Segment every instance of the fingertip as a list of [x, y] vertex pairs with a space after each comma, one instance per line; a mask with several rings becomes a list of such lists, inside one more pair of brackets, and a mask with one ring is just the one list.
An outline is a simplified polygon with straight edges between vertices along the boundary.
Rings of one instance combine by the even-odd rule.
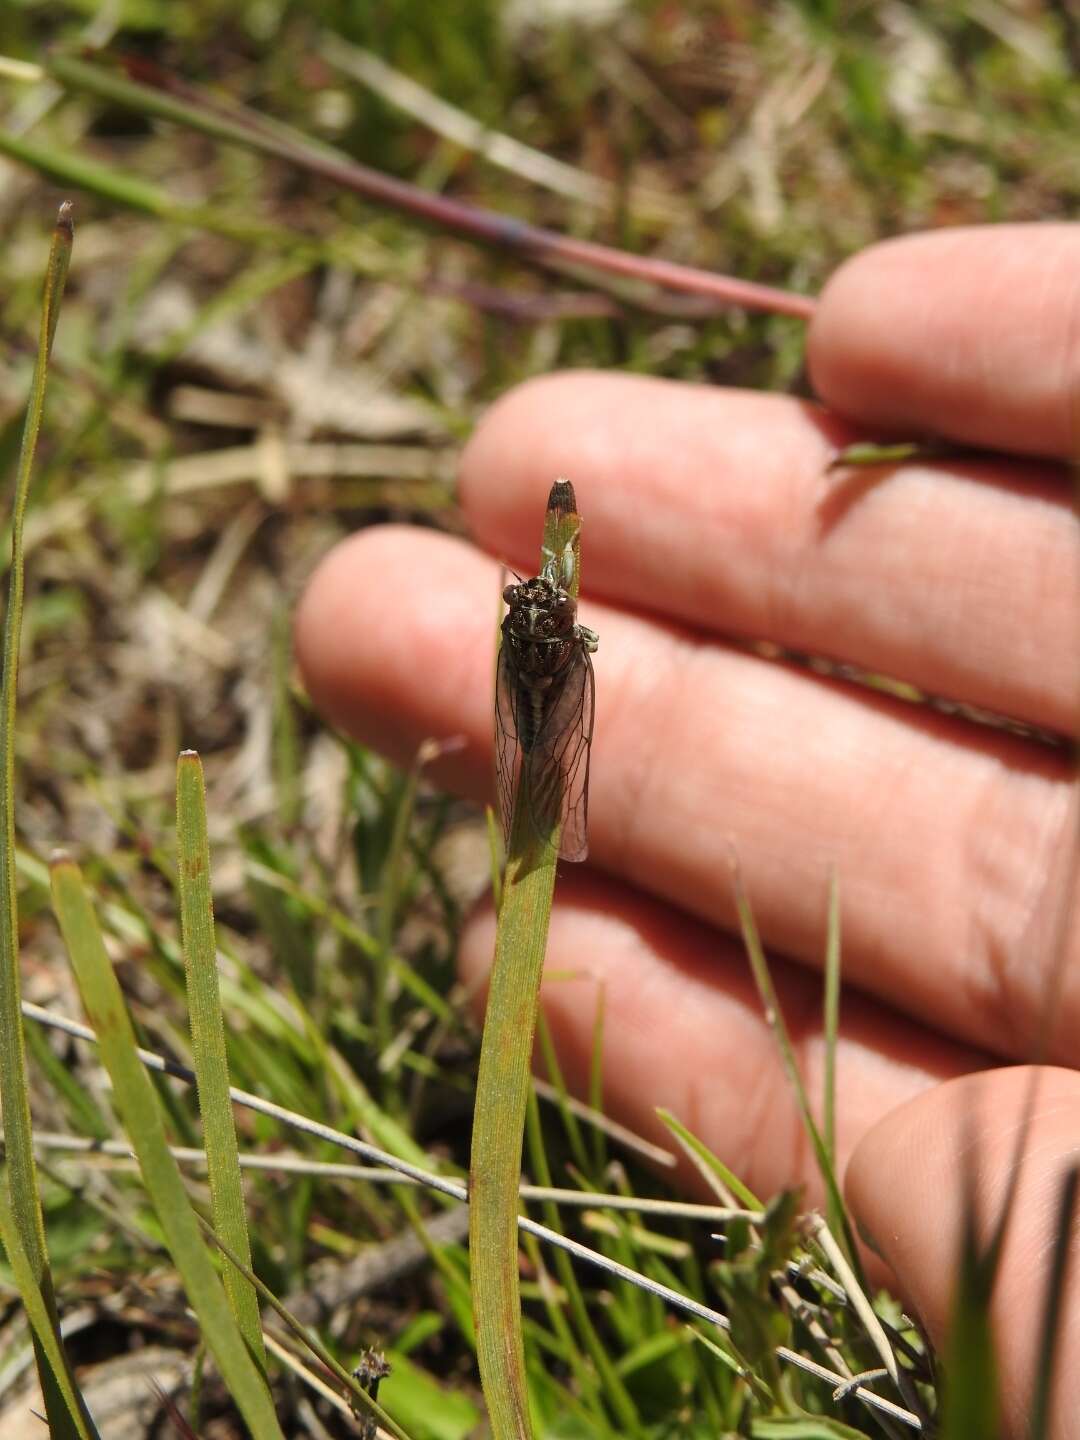
[[465, 735], [467, 746], [435, 767], [475, 794], [484, 794], [490, 761], [489, 714], [490, 664], [487, 652], [495, 633], [498, 593], [494, 568], [470, 546], [452, 537], [411, 526], [388, 525], [368, 527], [336, 545], [314, 572], [297, 608], [294, 623], [295, 653], [306, 689], [320, 712], [343, 730], [400, 762], [410, 759], [421, 740]]
[[465, 446], [459, 462], [458, 496], [474, 537], [500, 558], [535, 548], [532, 533], [553, 481], [563, 474], [572, 479], [576, 468], [586, 462], [589, 437], [588, 419], [597, 387], [609, 386], [613, 377], [585, 369], [533, 377], [506, 391], [481, 417]]
[[342, 620], [349, 602], [357, 554], [363, 543], [363, 531], [339, 542], [323, 557], [310, 577], [295, 609], [293, 620], [293, 650], [307, 693], [320, 711], [332, 716], [342, 680], [343, 656], [333, 637], [340, 635]]
[[[410, 527], [388, 525], [367, 527], [338, 542], [323, 558], [311, 576], [297, 606], [293, 624], [294, 651], [306, 689], [318, 709], [338, 722], [359, 678], [364, 674], [372, 648], [382, 642], [382, 620], [393, 607], [392, 586], [417, 563], [416, 542], [420, 532]], [[367, 623], [359, 624], [360, 617], [367, 617]]]
[[910, 438], [932, 435], [978, 446], [1054, 458], [1072, 458], [1077, 440], [1075, 412], [1080, 373], [1080, 225], [1048, 223], [955, 228], [898, 238], [868, 248], [842, 264], [824, 288], [808, 336], [808, 364], [813, 386], [827, 406], [857, 423]]
[[[1041, 1068], [1030, 1111], [1032, 1067], [1018, 1067], [970, 1075], [932, 1088], [897, 1108], [866, 1133], [850, 1158], [845, 1190], [859, 1229], [892, 1269], [908, 1306], [916, 1311], [937, 1347], [946, 1342], [967, 1204], [974, 1203], [983, 1243], [997, 1219], [1015, 1172], [1018, 1134], [1023, 1130], [1023, 1155], [1013, 1212], [992, 1301], [1006, 1434], [1024, 1435], [1035, 1371], [1038, 1324], [1047, 1287], [1060, 1184], [1080, 1145], [1080, 1074], [1062, 1069]], [[1075, 1265], [1070, 1275], [1059, 1336], [1059, 1373], [1071, 1373], [1080, 1359], [1080, 1285]], [[1058, 1440], [1080, 1435], [1075, 1420], [1066, 1416], [1060, 1397], [1051, 1434]]]
[[[871, 424], [887, 424], [894, 420], [897, 400], [894, 394], [898, 368], [907, 383], [906, 357], [881, 342], [884, 318], [889, 302], [888, 290], [895, 266], [906, 259], [903, 249], [897, 257], [897, 247], [913, 243], [906, 236], [904, 241], [888, 240], [848, 257], [830, 277], [822, 291], [807, 334], [807, 362], [811, 383], [819, 398], [834, 411]], [[886, 408], [891, 398], [893, 412]]]

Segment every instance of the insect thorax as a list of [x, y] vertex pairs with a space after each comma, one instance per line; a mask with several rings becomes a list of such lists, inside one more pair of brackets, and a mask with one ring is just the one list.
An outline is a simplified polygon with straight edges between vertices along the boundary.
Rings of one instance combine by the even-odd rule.
[[580, 644], [576, 624], [576, 604], [568, 593], [542, 576], [505, 589], [504, 596], [510, 610], [503, 622], [503, 635], [520, 682], [526, 685], [545, 686], [568, 665]]

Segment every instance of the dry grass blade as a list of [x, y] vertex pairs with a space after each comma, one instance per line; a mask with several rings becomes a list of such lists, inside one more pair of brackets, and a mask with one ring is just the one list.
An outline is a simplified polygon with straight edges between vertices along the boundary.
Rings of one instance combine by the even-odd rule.
[[[217, 973], [217, 949], [210, 880], [210, 862], [202, 767], [198, 755], [187, 751], [179, 757], [177, 772], [178, 885], [182, 924], [182, 940], [199, 1104], [203, 1123], [214, 1226], [247, 1268], [251, 1268], [251, 1255], [231, 1101], [223, 1019]], [[225, 1270], [225, 1287], [235, 1318], [254, 1358], [265, 1368], [265, 1359], [256, 1293], [236, 1268]]]
[[[487, 161], [573, 200], [600, 207], [613, 207], [616, 200], [615, 187], [608, 181], [585, 172], [490, 128], [433, 93], [399, 70], [393, 68], [371, 50], [349, 44], [333, 34], [326, 35], [319, 49], [327, 61], [457, 146], [480, 153]], [[660, 210], [662, 197], [656, 197], [651, 211]], [[665, 213], [673, 207], [667, 202]]]
[[[518, 1188], [522, 1199], [573, 1207], [639, 1211], [643, 1215], [675, 1217], [707, 1223], [720, 1223], [733, 1218], [760, 1219], [762, 1212], [633, 1194], [629, 1195], [589, 1190], [573, 1190], [547, 1185], [522, 1183]], [[240, 1168], [281, 1174], [345, 1180], [368, 1184], [419, 1186], [421, 1181], [388, 1168], [320, 1161], [301, 1155], [275, 1151], [269, 1154], [241, 1151], [238, 1156]], [[123, 1171], [136, 1163], [127, 1142], [36, 1130], [33, 1137], [36, 1150], [74, 1157], [85, 1157], [89, 1163]], [[205, 1149], [171, 1145], [170, 1152], [179, 1163], [203, 1172], [208, 1165]]]
[[587, 1103], [546, 1081], [534, 1075], [533, 1086], [538, 1098], [553, 1102], [570, 1117], [585, 1121], [593, 1130], [655, 1166], [671, 1170], [677, 1165], [677, 1158], [670, 1150], [645, 1139], [629, 1128], [612, 1119], [594, 1105]]
[[35, 1290], [21, 1293], [29, 1314], [39, 1297], [56, 1338], [56, 1350], [45, 1351], [35, 1324], [35, 1350], [50, 1427], [56, 1436], [83, 1434], [94, 1429], [79, 1399], [73, 1408], [67, 1397], [76, 1393], [69, 1377], [62, 1377], [54, 1367], [63, 1354], [50, 1273], [33, 1150], [25, 1051], [21, 1012], [21, 984], [18, 933], [18, 897], [15, 864], [15, 735], [19, 660], [24, 598], [24, 525], [37, 443], [42, 421], [49, 360], [67, 275], [73, 241], [71, 206], [66, 202], [60, 208], [47, 263], [36, 357], [17, 470], [11, 515], [11, 559], [3, 638], [3, 672], [0, 684], [0, 753], [4, 770], [0, 782], [0, 1030], [0, 1088], [9, 1192], [14, 1230]]

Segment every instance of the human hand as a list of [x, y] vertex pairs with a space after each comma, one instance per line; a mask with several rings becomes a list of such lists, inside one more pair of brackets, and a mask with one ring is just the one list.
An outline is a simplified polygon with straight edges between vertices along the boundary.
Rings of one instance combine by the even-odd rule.
[[[837, 1059], [837, 1152], [851, 1206], [936, 1338], [947, 1322], [964, 1165], [974, 1167], [983, 1198], [1003, 1192], [1028, 1070], [999, 1065], [1031, 1056], [1063, 934], [1067, 938], [1049, 1059], [1075, 1065], [1080, 1029], [1076, 787], [1067, 753], [730, 649], [724, 635], [746, 635], [858, 665], [951, 698], [1074, 735], [1080, 710], [1080, 546], [1065, 460], [1080, 453], [1080, 226], [1052, 225], [943, 232], [875, 247], [844, 266], [826, 288], [809, 334], [810, 376], [828, 411], [786, 397], [587, 372], [554, 376], [514, 390], [481, 423], [462, 458], [461, 501], [480, 550], [426, 530], [366, 529], [336, 548], [314, 576], [297, 617], [297, 654], [316, 705], [351, 734], [404, 763], [422, 738], [464, 734], [466, 746], [440, 761], [439, 780], [481, 801], [492, 798], [492, 645], [502, 557], [532, 574], [545, 498], [555, 476], [573, 479], [584, 518], [581, 621], [600, 632], [588, 870], [562, 867], [547, 952], [551, 968], [580, 977], [547, 984], [543, 1001], [570, 1083], [585, 1087], [597, 990], [605, 989], [604, 1103], [612, 1114], [656, 1139], [655, 1106], [669, 1107], [760, 1194], [803, 1181], [812, 1204], [821, 1186], [734, 930], [727, 854], [734, 844], [779, 990], [811, 1095], [821, 1095], [820, 965], [829, 867], [840, 877], [845, 985]], [[1030, 1150], [995, 1305], [1022, 1340], [1002, 1353], [1003, 1393], [1012, 1427], [1023, 1428], [1058, 1175], [1080, 1144], [1080, 1073], [1047, 1070], [1035, 1105]], [[827, 471], [836, 449], [867, 434], [933, 435], [999, 453], [864, 473]], [[487, 910], [466, 927], [460, 965], [473, 978], [491, 963], [494, 919]], [[1061, 1357], [1062, 1374], [1080, 1363], [1080, 1285], [1076, 1285]], [[1055, 1437], [1080, 1436], [1080, 1419], [1061, 1408]]]

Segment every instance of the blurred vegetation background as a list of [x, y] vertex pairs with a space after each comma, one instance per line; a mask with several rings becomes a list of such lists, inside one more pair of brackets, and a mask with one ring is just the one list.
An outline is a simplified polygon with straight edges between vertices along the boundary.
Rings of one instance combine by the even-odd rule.
[[[400, 179], [566, 233], [812, 294], [846, 255], [880, 237], [932, 226], [1072, 217], [1080, 194], [1080, 12], [1072, 0], [954, 0], [935, 6], [826, 0], [441, 0], [5, 0], [0, 16], [0, 319], [0, 470], [13, 474], [32, 364], [48, 234], [60, 199], [75, 200], [76, 240], [27, 530], [28, 564], [18, 761], [23, 967], [27, 1000], [78, 1015], [79, 1001], [51, 918], [43, 860], [60, 843], [76, 850], [99, 897], [111, 946], [147, 1045], [184, 1059], [189, 1050], [176, 933], [173, 803], [177, 751], [199, 749], [206, 769], [233, 1081], [345, 1128], [398, 1127], [399, 1143], [463, 1161], [475, 1041], [452, 982], [456, 919], [487, 882], [484, 821], [325, 730], [310, 712], [291, 672], [288, 617], [308, 573], [333, 542], [357, 526], [391, 518], [460, 529], [454, 498], [455, 455], [479, 414], [513, 383], [558, 367], [597, 365], [730, 384], [804, 390], [801, 321], [744, 312], [570, 270], [553, 274], [374, 205], [293, 163], [227, 144], [61, 83], [48, 69], [56, 53], [141, 59]], [[74, 1165], [58, 1152], [44, 1167], [50, 1245], [64, 1308], [84, 1318], [75, 1358], [104, 1375], [138, 1347], [159, 1346], [161, 1384], [191, 1380], [195, 1336], [122, 1162]], [[465, 1435], [478, 1419], [470, 1357], [445, 1299], [446, 1275], [429, 1270], [354, 1306], [334, 1335], [343, 1353], [376, 1339], [395, 1348], [399, 1389], [413, 1385], [418, 1434]], [[247, 1188], [259, 1271], [283, 1295], [403, 1227], [399, 1203], [371, 1186], [252, 1177]], [[30, 1029], [38, 1129], [100, 1138], [116, 1132], [99, 1074], [83, 1049]], [[0, 1438], [24, 1434], [26, 1333], [0, 1270]], [[109, 1436], [159, 1434], [160, 1401], [141, 1381], [122, 1380]], [[697, 1379], [677, 1370], [635, 1394], [636, 1414], [663, 1428]], [[368, 1019], [375, 985], [390, 985], [395, 1043], [379, 1057]], [[161, 1087], [177, 1138], [198, 1144], [192, 1104]], [[354, 1433], [296, 1399], [295, 1433]], [[283, 1143], [273, 1124], [247, 1116], [241, 1142], [266, 1151]], [[463, 116], [518, 144], [496, 150], [470, 139]], [[209, 1401], [207, 1436], [237, 1433]]]

